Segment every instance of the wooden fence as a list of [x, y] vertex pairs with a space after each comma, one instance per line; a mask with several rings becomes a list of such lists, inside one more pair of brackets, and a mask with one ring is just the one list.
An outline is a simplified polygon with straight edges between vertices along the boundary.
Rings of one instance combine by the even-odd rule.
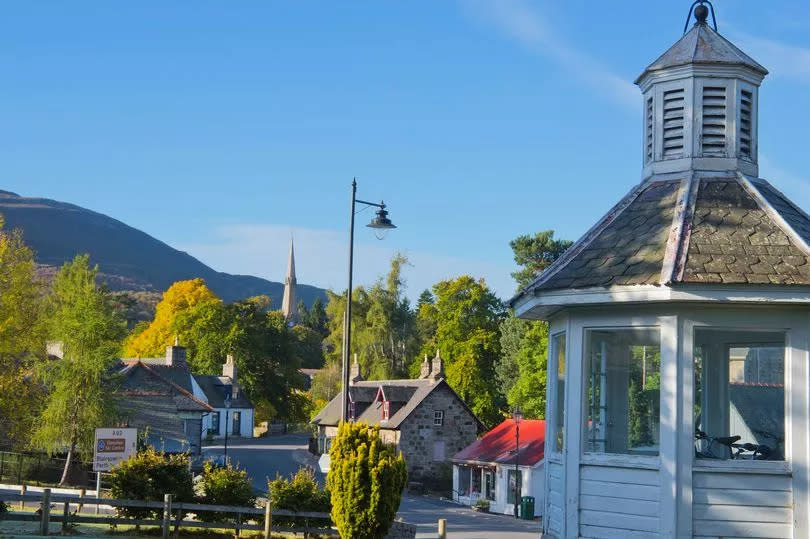
[[[331, 527], [309, 526], [309, 520], [331, 520], [328, 512], [296, 512], [285, 510], [273, 510], [269, 501], [261, 508], [200, 504], [181, 502], [173, 502], [171, 494], [166, 494], [163, 502], [155, 501], [88, 498], [74, 495], [52, 494], [49, 488], [40, 493], [17, 493], [0, 490], [0, 500], [11, 502], [39, 502], [42, 510], [37, 514], [8, 511], [3, 518], [9, 521], [40, 521], [40, 535], [47, 535], [52, 522], [60, 522], [63, 530], [68, 530], [73, 524], [90, 523], [116, 525], [120, 524], [154, 526], [161, 526], [163, 539], [169, 538], [170, 528], [174, 525], [174, 536], [178, 537], [180, 527], [226, 529], [233, 529], [237, 536], [242, 530], [263, 531], [265, 539], [270, 539], [271, 531], [293, 533], [337, 535], [337, 530]], [[109, 506], [115, 508], [127, 507], [157, 510], [162, 510], [162, 519], [136, 519], [119, 517], [115, 515], [85, 515], [80, 514], [83, 506]], [[201, 512], [234, 513], [235, 522], [206, 522], [184, 519], [185, 513], [199, 514]], [[304, 526], [290, 527], [273, 526], [273, 517], [289, 517], [304, 521]], [[51, 512], [52, 507], [62, 504], [61, 514]], [[263, 521], [263, 524], [252, 524], [248, 521]], [[71, 504], [77, 508], [71, 513]]]

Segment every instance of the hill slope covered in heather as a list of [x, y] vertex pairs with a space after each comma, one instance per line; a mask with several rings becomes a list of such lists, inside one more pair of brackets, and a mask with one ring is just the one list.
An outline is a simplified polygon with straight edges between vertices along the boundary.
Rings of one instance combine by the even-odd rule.
[[[215, 271], [187, 253], [178, 250], [145, 233], [108, 216], [71, 204], [48, 199], [23, 197], [0, 189], [0, 211], [8, 229], [22, 229], [25, 241], [35, 252], [36, 261], [46, 275], [78, 254], [89, 253], [92, 262], [99, 265], [104, 280], [112, 290], [148, 292], [163, 292], [175, 281], [201, 277], [218, 296], [228, 302], [262, 294], [271, 296], [273, 308], [280, 308], [284, 284], [248, 275], [234, 275]], [[309, 306], [316, 297], [325, 297], [324, 289], [298, 283], [297, 296]], [[280, 258], [285, 258], [286, 253], [279, 253]]]

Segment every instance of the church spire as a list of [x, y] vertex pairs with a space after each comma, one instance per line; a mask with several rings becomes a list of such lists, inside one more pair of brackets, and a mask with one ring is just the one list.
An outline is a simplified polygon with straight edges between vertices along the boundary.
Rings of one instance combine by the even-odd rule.
[[291, 325], [296, 323], [298, 318], [298, 314], [296, 296], [296, 286], [297, 282], [295, 272], [294, 248], [293, 239], [291, 238], [287, 273], [285, 278], [283, 299], [282, 304], [282, 312], [285, 318]]

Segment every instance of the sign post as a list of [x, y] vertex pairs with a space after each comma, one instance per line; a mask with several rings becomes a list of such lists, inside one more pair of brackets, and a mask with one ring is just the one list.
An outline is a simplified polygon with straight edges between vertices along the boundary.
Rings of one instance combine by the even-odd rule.
[[[96, 489], [96, 499], [100, 498], [101, 472], [108, 472], [117, 465], [136, 453], [137, 435], [137, 428], [95, 428], [93, 471], [97, 472]], [[96, 514], [98, 514], [99, 503], [96, 503]]]

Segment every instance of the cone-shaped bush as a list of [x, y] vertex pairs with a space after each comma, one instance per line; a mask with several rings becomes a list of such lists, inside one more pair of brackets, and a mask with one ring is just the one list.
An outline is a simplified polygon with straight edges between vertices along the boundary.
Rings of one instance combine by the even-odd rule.
[[394, 447], [383, 443], [379, 435], [379, 428], [357, 423], [342, 423], [339, 428], [337, 437], [333, 441], [330, 453], [330, 470], [326, 481], [331, 495], [332, 507], [331, 515], [342, 539], [383, 539], [389, 530], [398, 510], [402, 493], [407, 481], [407, 470], [404, 458], [396, 453]]

